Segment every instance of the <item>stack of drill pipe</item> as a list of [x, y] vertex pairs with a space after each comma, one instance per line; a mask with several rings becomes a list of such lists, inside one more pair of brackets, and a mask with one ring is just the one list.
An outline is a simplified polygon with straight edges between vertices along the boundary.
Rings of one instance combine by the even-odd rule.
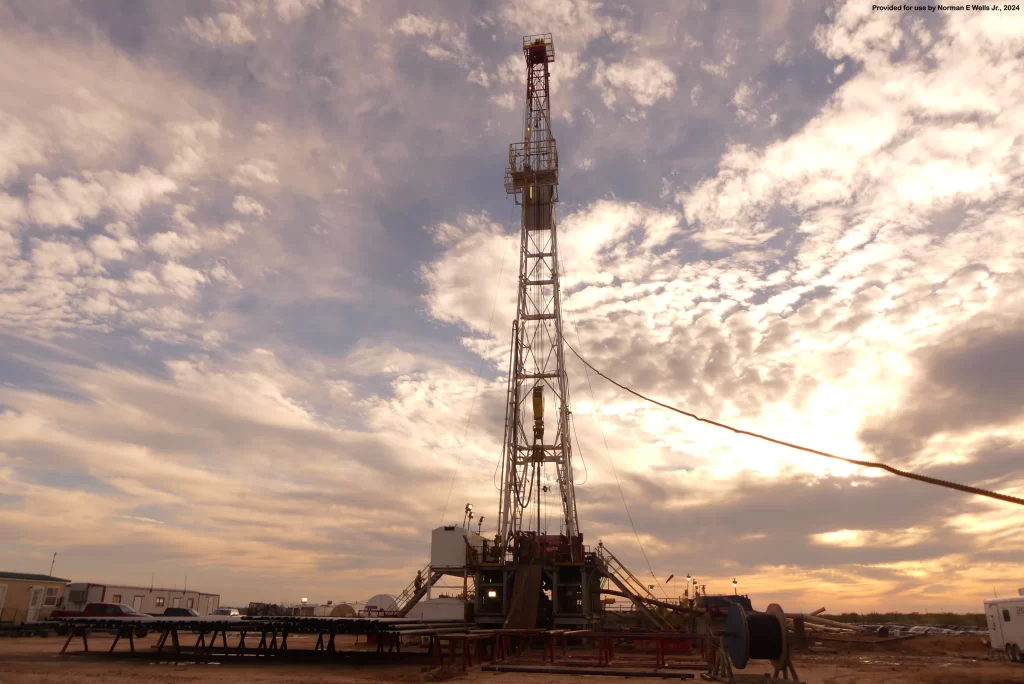
[[850, 632], [850, 630], [821, 625], [814, 625], [808, 624], [806, 626], [808, 630], [817, 633], [827, 633], [831, 634], [848, 633]]
[[390, 626], [388, 631], [398, 631], [429, 628], [451, 628], [449, 627], [465, 628], [472, 625], [463, 621], [426, 621], [421, 623], [413, 623], [395, 624]]
[[441, 628], [437, 627], [429, 628], [403, 630], [394, 632], [395, 635], [404, 637], [407, 636], [423, 636], [436, 634], [463, 633], [470, 631], [465, 625], [461, 627], [447, 627]]
[[794, 617], [802, 616], [806, 624], [812, 624], [823, 627], [829, 627], [836, 630], [848, 631], [855, 632], [860, 631], [858, 627], [851, 625], [834, 621], [819, 617], [813, 614], [787, 613], [786, 617], [790, 619]]

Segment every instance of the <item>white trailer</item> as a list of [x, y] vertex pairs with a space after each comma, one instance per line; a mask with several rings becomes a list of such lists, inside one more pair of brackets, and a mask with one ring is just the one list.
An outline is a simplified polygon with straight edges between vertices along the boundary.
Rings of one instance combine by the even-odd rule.
[[64, 610], [81, 611], [89, 603], [100, 602], [125, 604], [141, 612], [161, 614], [169, 607], [179, 607], [195, 609], [201, 615], [209, 615], [219, 607], [219, 595], [191, 590], [150, 587], [142, 587], [77, 582], [66, 585]]
[[1020, 589], [1020, 596], [1015, 597], [990, 599], [984, 601], [986, 618], [988, 625], [990, 644], [993, 649], [1003, 650], [1011, 662], [1024, 663], [1024, 589]]

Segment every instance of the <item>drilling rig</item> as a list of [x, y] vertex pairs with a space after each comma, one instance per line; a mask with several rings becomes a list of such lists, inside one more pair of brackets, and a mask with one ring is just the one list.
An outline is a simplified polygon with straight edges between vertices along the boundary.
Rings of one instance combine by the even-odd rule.
[[584, 545], [579, 526], [573, 481], [569, 390], [563, 348], [558, 246], [555, 209], [558, 198], [558, 153], [551, 127], [550, 102], [550, 66], [556, 59], [551, 34], [526, 36], [522, 41], [527, 73], [523, 140], [509, 145], [509, 162], [504, 179], [505, 190], [521, 208], [517, 314], [512, 324], [497, 533], [489, 539], [463, 526], [443, 526], [432, 531], [431, 562], [397, 600], [393, 611], [405, 617], [444, 575], [461, 577], [464, 597], [471, 598], [472, 620], [481, 625], [516, 629], [549, 628], [595, 628], [605, 624], [602, 583], [615, 585], [619, 591], [604, 591], [629, 598], [647, 624], [661, 630], [667, 625], [644, 604], [654, 595], [601, 544], [593, 551]]
[[521, 628], [540, 626], [585, 627], [600, 610], [600, 577], [594, 572], [596, 557], [585, 550], [577, 516], [572, 467], [569, 390], [564, 357], [555, 205], [558, 199], [558, 153], [551, 126], [550, 70], [555, 54], [551, 33], [524, 37], [523, 43], [526, 71], [526, 93], [523, 140], [509, 145], [509, 163], [505, 173], [505, 190], [521, 208], [517, 312], [511, 338], [498, 525], [491, 548], [484, 548], [475, 575], [476, 592], [475, 617], [478, 622]]
[[[538, 544], [548, 529], [549, 518], [557, 518], [560, 540], [571, 560], [582, 560], [581, 543], [573, 485], [569, 420], [569, 392], [564, 362], [555, 205], [558, 187], [558, 162], [556, 142], [550, 128], [549, 65], [555, 60], [551, 34], [524, 38], [527, 74], [524, 140], [509, 146], [509, 165], [505, 173], [505, 190], [522, 207], [517, 306], [517, 316], [513, 322], [503, 454], [502, 483], [498, 525], [499, 544], [505, 550], [531, 543]], [[544, 511], [546, 488], [554, 491], [554, 511]], [[549, 428], [545, 424], [545, 396], [550, 396], [552, 409]], [[554, 469], [550, 487], [544, 484], [546, 465]]]

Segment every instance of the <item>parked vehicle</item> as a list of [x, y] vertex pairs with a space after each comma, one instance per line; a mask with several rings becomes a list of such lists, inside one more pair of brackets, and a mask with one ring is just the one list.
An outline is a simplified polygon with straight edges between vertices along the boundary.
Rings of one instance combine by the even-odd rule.
[[[88, 603], [82, 611], [63, 610], [53, 611], [50, 616], [51, 619], [82, 617], [113, 619], [148, 619], [152, 616], [140, 612], [127, 605], [115, 603]], [[149, 633], [145, 626], [139, 626], [135, 631], [136, 636], [142, 637]]]
[[125, 604], [113, 603], [88, 603], [82, 611], [64, 610], [58, 610], [51, 612], [50, 618], [86, 617], [127, 618], [148, 618], [148, 615], [140, 612]]
[[222, 616], [238, 617], [240, 614], [238, 610], [234, 608], [219, 608], [213, 612], [213, 615]]
[[1020, 590], [1022, 595], [1016, 597], [989, 599], [984, 602], [986, 618], [988, 624], [990, 645], [994, 649], [1003, 650], [1011, 662], [1024, 663], [1024, 590]]
[[169, 607], [159, 616], [170, 617], [201, 617], [197, 610], [181, 607]]

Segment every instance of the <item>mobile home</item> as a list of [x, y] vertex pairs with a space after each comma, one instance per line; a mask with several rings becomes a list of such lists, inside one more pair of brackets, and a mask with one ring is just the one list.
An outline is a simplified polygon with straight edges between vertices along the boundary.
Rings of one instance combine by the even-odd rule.
[[18, 625], [45, 620], [62, 600], [68, 580], [47, 575], [11, 572], [0, 572], [0, 622]]

